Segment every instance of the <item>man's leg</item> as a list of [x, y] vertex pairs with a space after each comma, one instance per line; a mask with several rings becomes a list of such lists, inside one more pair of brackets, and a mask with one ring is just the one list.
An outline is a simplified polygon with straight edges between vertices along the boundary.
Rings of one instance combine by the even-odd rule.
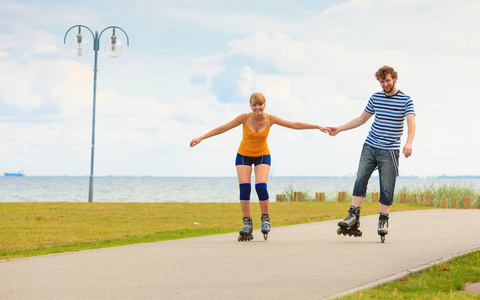
[[352, 204], [348, 211], [349, 215], [343, 220], [337, 223], [340, 228], [337, 231], [338, 234], [345, 234], [357, 236], [361, 236], [362, 232], [358, 230], [360, 223], [360, 207], [364, 200], [369, 179], [376, 166], [375, 157], [375, 149], [365, 144], [364, 144], [360, 160], [352, 198]]
[[381, 210], [380, 210], [382, 213], [389, 214], [390, 209], [391, 205], [387, 205], [381, 204], [380, 205]]
[[381, 150], [378, 159], [378, 163], [380, 186], [380, 197], [379, 201], [381, 205], [381, 212], [385, 213], [389, 213], [390, 207], [393, 203], [395, 186], [396, 182], [396, 178], [398, 175], [398, 162], [399, 150]]
[[381, 211], [379, 216], [379, 220], [377, 228], [377, 232], [381, 237], [383, 243], [385, 240], [385, 235], [388, 234], [389, 216], [390, 207], [393, 203], [395, 185], [398, 174], [398, 164], [399, 150], [381, 150], [378, 156], [380, 187], [380, 199]]
[[359, 196], [352, 196], [352, 205], [355, 207], [359, 207], [361, 206], [363, 202], [365, 197]]
[[373, 172], [377, 166], [376, 157], [376, 149], [366, 144], [364, 144], [361, 155], [358, 168], [356, 179], [352, 196], [352, 206], [356, 207], [360, 207], [363, 202], [366, 195], [367, 188], [368, 182]]

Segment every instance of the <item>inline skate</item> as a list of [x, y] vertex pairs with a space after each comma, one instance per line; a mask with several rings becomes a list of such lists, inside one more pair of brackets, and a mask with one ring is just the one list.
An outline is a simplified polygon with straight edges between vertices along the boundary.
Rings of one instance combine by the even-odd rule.
[[349, 236], [360, 237], [362, 236], [362, 232], [359, 230], [360, 224], [360, 207], [355, 207], [351, 205], [348, 211], [349, 215], [343, 220], [339, 222], [338, 223], [339, 228], [337, 230], [337, 234], [339, 235], [343, 234], [345, 237], [348, 233]]
[[250, 217], [243, 217], [243, 220], [244, 226], [239, 232], [238, 240], [239, 242], [244, 241], [248, 241], [253, 240], [253, 234], [252, 236], [253, 229], [253, 225], [252, 218]]
[[388, 226], [389, 214], [387, 213], [383, 213], [381, 212], [379, 216], [378, 226], [377, 227], [377, 231], [381, 238], [381, 242], [384, 243], [385, 241], [385, 235], [389, 234], [388, 233]]
[[268, 239], [268, 233], [270, 232], [271, 228], [271, 226], [269, 214], [262, 214], [261, 219], [261, 231], [263, 234], [265, 241]]

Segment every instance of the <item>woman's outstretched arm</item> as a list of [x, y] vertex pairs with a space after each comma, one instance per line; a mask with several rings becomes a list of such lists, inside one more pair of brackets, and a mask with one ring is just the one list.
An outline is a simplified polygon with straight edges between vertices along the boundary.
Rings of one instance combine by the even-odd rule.
[[240, 125], [245, 123], [247, 119], [247, 114], [244, 114], [240, 115], [230, 122], [213, 129], [205, 134], [197, 138], [192, 139], [190, 143], [190, 147], [193, 147], [197, 145], [204, 139], [212, 137], [223, 133]]
[[300, 122], [294, 122], [282, 119], [276, 116], [272, 115], [270, 115], [270, 121], [271, 125], [272, 125], [276, 124], [287, 128], [299, 130], [306, 129], [318, 129], [323, 132], [326, 133], [327, 131], [323, 126], [312, 124]]

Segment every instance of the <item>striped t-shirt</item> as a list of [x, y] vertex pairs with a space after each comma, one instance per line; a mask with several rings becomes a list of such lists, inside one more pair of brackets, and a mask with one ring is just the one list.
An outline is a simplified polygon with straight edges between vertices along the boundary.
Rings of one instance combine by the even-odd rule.
[[365, 142], [372, 147], [389, 150], [399, 150], [401, 145], [401, 137], [403, 133], [404, 123], [405, 117], [409, 114], [415, 114], [413, 102], [411, 98], [399, 90], [394, 96], [386, 96], [384, 92], [379, 92], [372, 95], [365, 109], [366, 113], [375, 114], [375, 118], [370, 131]]

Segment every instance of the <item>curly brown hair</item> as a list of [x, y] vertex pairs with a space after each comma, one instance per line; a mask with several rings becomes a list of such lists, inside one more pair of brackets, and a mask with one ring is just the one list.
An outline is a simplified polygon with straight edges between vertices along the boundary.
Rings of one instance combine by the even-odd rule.
[[379, 69], [378, 70], [375, 74], [376, 79], [379, 80], [383, 80], [389, 74], [391, 74], [392, 79], [396, 79], [398, 78], [397, 73], [392, 67], [388, 66], [385, 65]]

